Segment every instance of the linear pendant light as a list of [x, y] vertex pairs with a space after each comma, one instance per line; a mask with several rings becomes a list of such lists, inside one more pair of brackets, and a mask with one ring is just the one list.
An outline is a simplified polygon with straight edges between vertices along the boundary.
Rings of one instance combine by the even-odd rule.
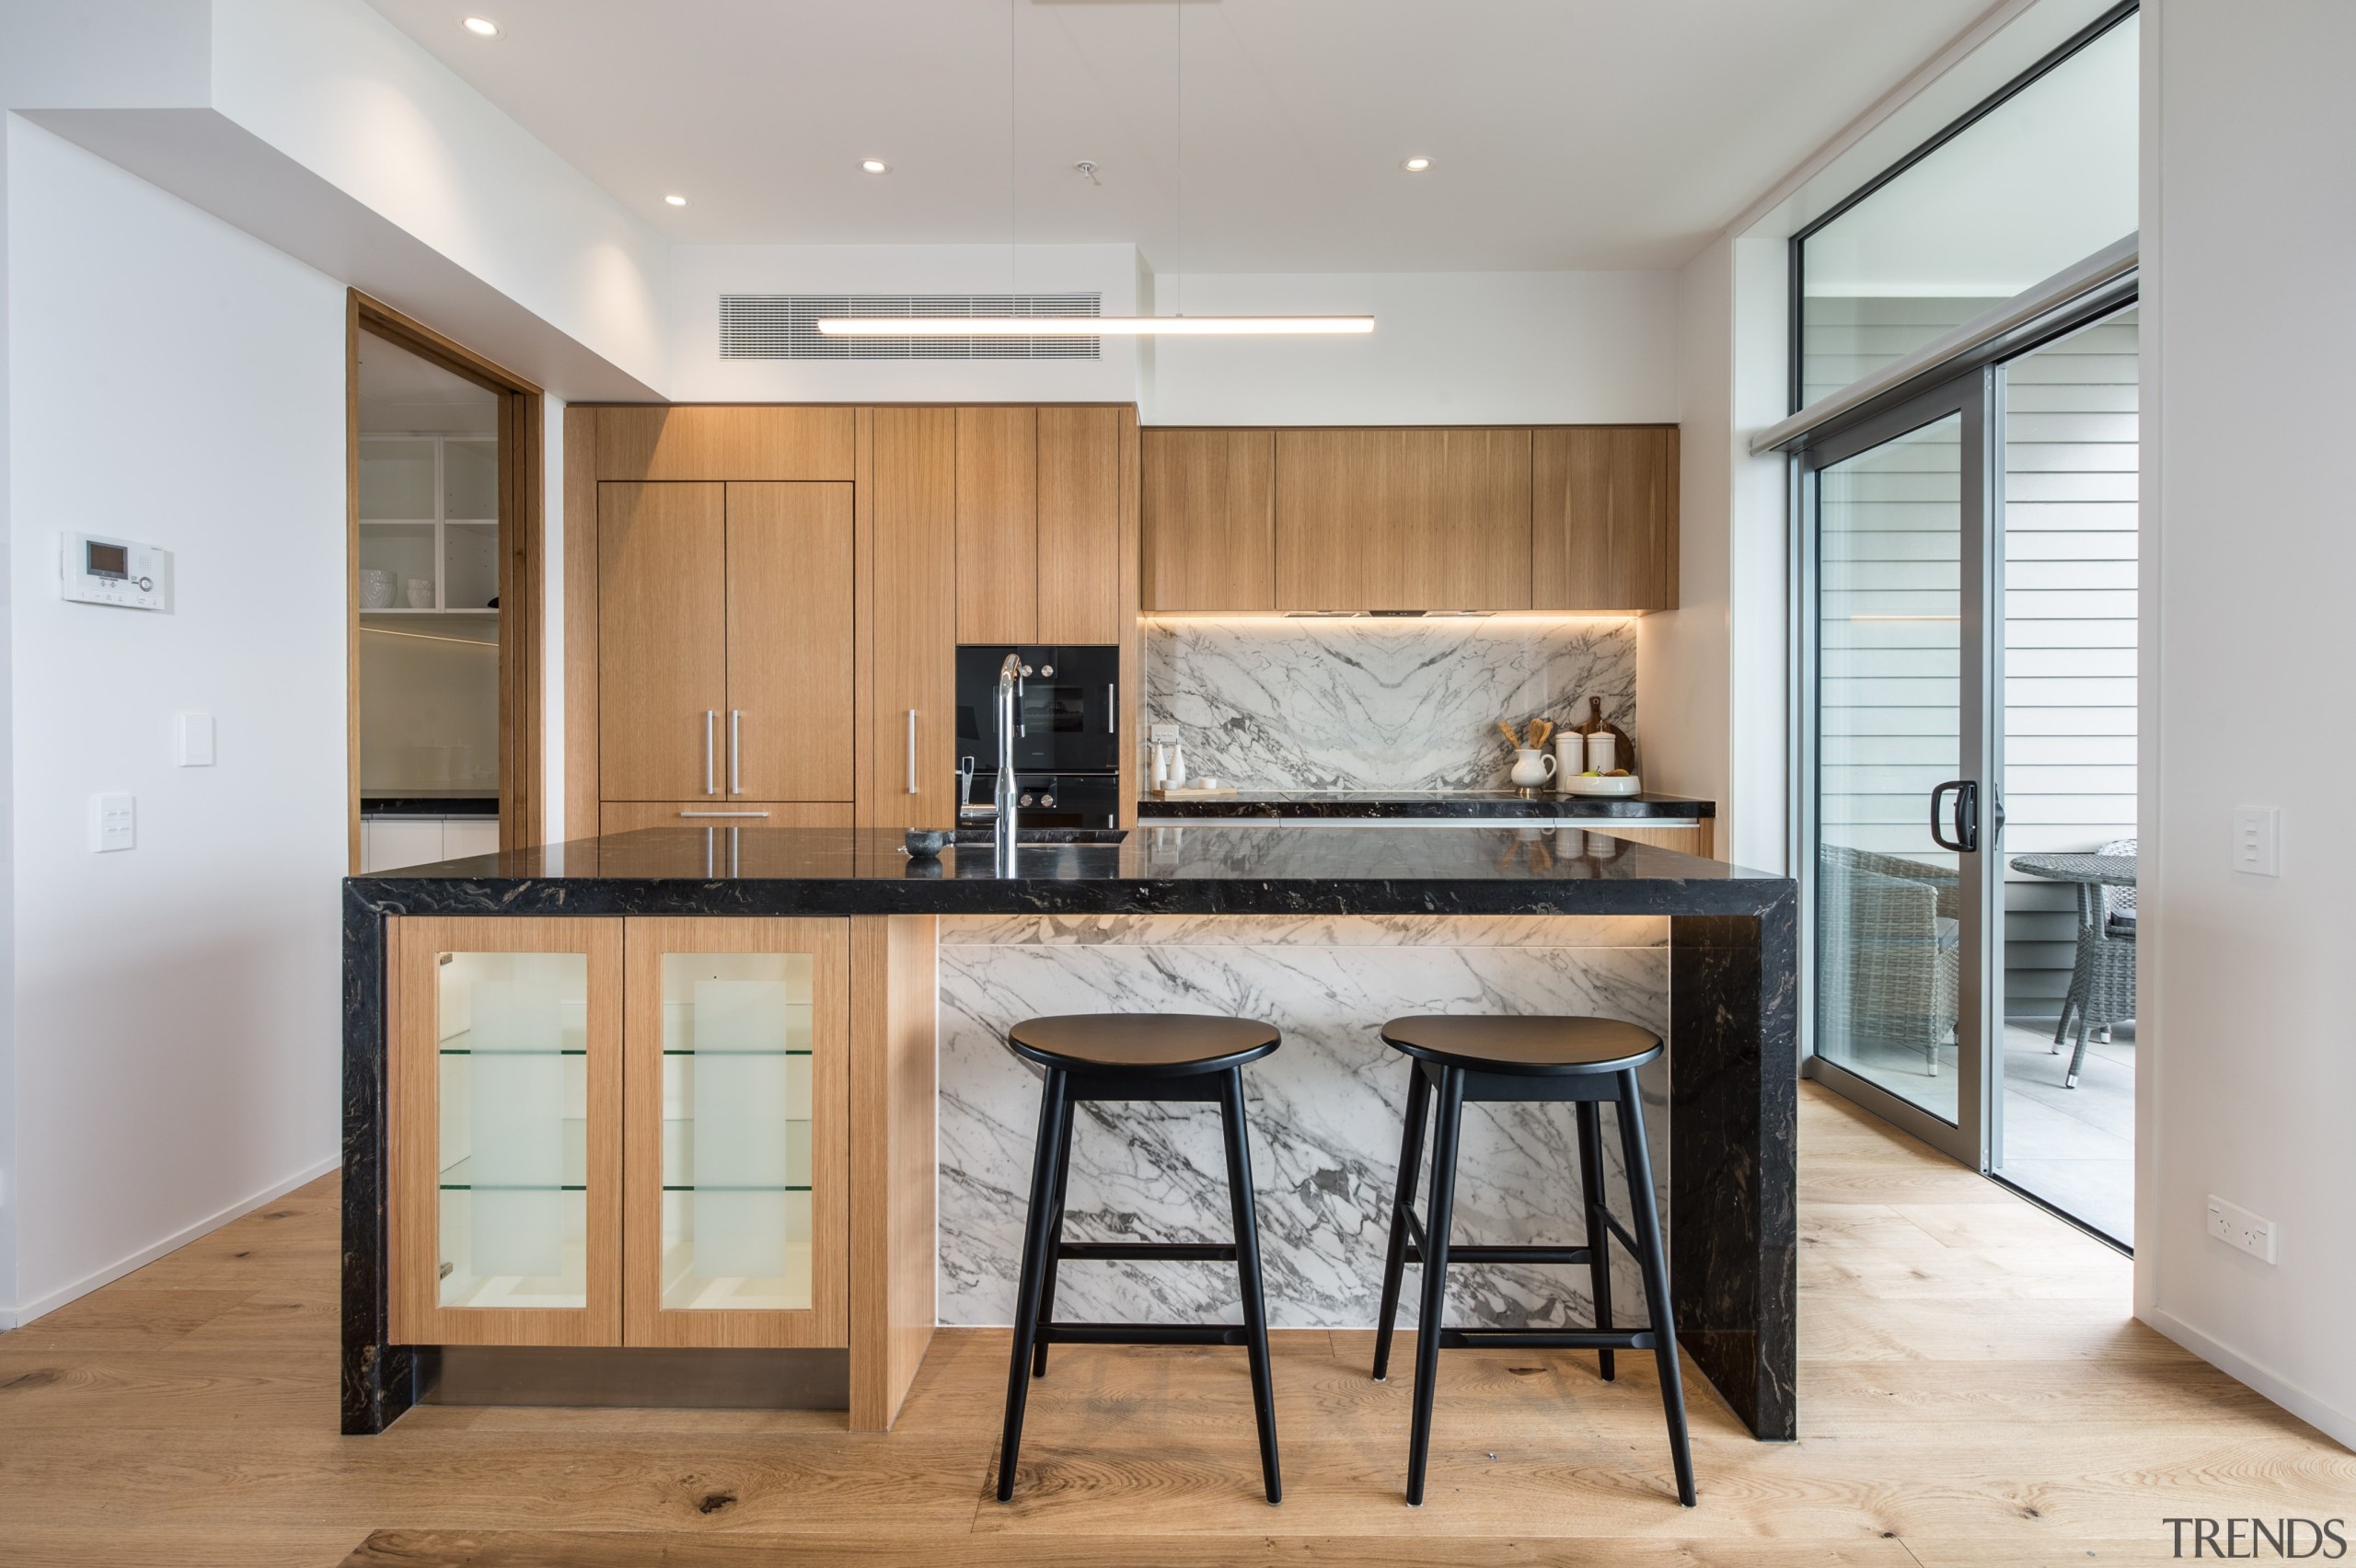
[[[901, 317], [820, 317], [815, 324], [818, 334], [829, 337], [940, 338], [1055, 338], [1243, 335], [1365, 335], [1375, 330], [1372, 316], [1181, 316], [1064, 317], [996, 316]], [[1013, 0], [1009, 2], [1010, 115], [1010, 286], [1012, 281], [1014, 236], [1013, 202], [1016, 15]], [[1183, 259], [1184, 58], [1184, 5], [1175, 6], [1177, 26], [1179, 248]]]
[[1369, 316], [1301, 317], [1261, 316], [1220, 317], [821, 317], [815, 324], [821, 335], [838, 337], [872, 336], [900, 338], [997, 337], [1071, 337], [1187, 335], [1366, 334], [1374, 330], [1374, 318]]

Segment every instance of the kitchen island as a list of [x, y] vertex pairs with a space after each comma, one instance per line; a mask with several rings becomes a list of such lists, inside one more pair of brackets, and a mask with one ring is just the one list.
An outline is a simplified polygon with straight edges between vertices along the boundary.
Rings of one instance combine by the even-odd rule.
[[[344, 1429], [379, 1431], [420, 1396], [452, 1334], [489, 1323], [478, 1343], [646, 1348], [646, 1355], [742, 1355], [747, 1344], [847, 1345], [852, 1425], [888, 1427], [935, 1322], [1004, 1322], [1036, 1088], [996, 1040], [1006, 1024], [1037, 1012], [1139, 1009], [1240, 1012], [1276, 1021], [1288, 1043], [1250, 1076], [1272, 1308], [1277, 1326], [1362, 1326], [1380, 1251], [1406, 1072], [1373, 1038], [1384, 1017], [1408, 1010], [1610, 1013], [1655, 1028], [1669, 1046], [1647, 1084], [1680, 1336], [1694, 1362], [1758, 1436], [1795, 1435], [1796, 897], [1789, 881], [1574, 827], [1460, 828], [1436, 833], [1227, 824], [1142, 827], [1119, 843], [1024, 846], [1007, 877], [982, 847], [911, 859], [897, 835], [836, 830], [656, 829], [347, 881], [345, 897]], [[491, 945], [479, 932], [539, 920], [589, 951], [612, 930], [611, 997], [588, 988], [589, 1119], [595, 1121], [603, 1011], [668, 1028], [634, 958], [623, 986], [621, 928], [692, 931], [709, 948], [732, 929], [814, 932], [796, 951], [844, 955], [844, 1079], [818, 1096], [843, 1110], [839, 1143], [815, 1120], [818, 1167], [845, 1176], [801, 1182], [818, 1216], [803, 1270], [834, 1308], [770, 1315], [781, 1338], [679, 1335], [680, 1310], [622, 1311], [622, 1187], [594, 1156], [561, 1185], [590, 1216], [589, 1294], [610, 1288], [614, 1304], [540, 1318], [550, 1337], [529, 1338], [528, 1313], [453, 1314], [430, 1276], [396, 1266], [434, 1198], [433, 1155], [404, 1155], [422, 1124], [399, 1131], [400, 997], [430, 997], [435, 946]], [[1080, 1233], [1218, 1239], [1217, 1166], [1184, 1107], [1082, 1126], [1069, 1207]], [[1577, 1176], [1567, 1132], [1531, 1106], [1469, 1131], [1459, 1222], [1467, 1239], [1576, 1236]], [[1070, 1281], [1073, 1315], [1174, 1320], [1226, 1311], [1219, 1281], [1185, 1265], [1125, 1265]], [[1585, 1309], [1575, 1271], [1471, 1270], [1450, 1309], [1480, 1321], [1564, 1321]], [[407, 1158], [425, 1174], [406, 1219], [397, 1168]], [[682, 1179], [646, 1176], [647, 1225]], [[402, 970], [404, 930], [423, 934], [425, 967]], [[671, 1115], [658, 1078], [645, 1127]], [[403, 1290], [424, 1293], [402, 1324]], [[650, 1133], [647, 1161], [670, 1158]]]

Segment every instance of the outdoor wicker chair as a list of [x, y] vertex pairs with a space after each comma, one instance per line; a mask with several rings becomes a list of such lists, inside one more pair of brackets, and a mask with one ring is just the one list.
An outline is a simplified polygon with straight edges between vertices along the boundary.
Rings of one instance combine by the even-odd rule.
[[[2075, 1044], [2065, 1078], [2066, 1089], [2078, 1086], [2092, 1032], [2100, 1030], [2107, 1040], [2113, 1024], [2133, 1019], [2136, 997], [2136, 889], [2104, 886], [2094, 890], [2095, 897], [2082, 900], [2073, 972], [2053, 1039], [2056, 1055], [2075, 1021]], [[2130, 838], [2105, 843], [2096, 854], [2135, 856], [2138, 840]]]
[[1826, 1039], [1873, 1040], [1920, 1048], [1927, 1075], [1937, 1076], [1939, 1047], [1952, 1043], [1958, 1015], [1959, 954], [1957, 874], [1952, 869], [1846, 847], [1824, 846], [1819, 854], [1819, 904], [1824, 936], [1819, 946], [1824, 959], [1819, 1005]]

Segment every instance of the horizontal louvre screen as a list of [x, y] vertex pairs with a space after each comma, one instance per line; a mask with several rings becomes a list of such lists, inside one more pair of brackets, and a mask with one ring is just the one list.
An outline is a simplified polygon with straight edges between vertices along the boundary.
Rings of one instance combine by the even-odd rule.
[[[842, 360], [1100, 360], [1102, 340], [1097, 337], [1052, 337], [919, 338], [887, 335], [892, 320], [973, 317], [1091, 317], [1103, 314], [1101, 292], [1023, 294], [722, 294], [720, 303], [720, 358], [729, 359]], [[819, 319], [837, 317], [877, 319], [878, 336], [827, 337], [817, 330]]]

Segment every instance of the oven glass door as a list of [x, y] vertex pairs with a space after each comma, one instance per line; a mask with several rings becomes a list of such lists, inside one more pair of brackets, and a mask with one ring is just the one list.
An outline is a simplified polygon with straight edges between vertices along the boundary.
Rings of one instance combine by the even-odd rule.
[[[1018, 771], [1045, 773], [1116, 771], [1117, 767], [1117, 660], [1114, 651], [1034, 649], [1016, 650], [1032, 672], [1020, 685], [1014, 755]], [[1009, 650], [968, 647], [958, 650], [960, 753], [974, 755], [981, 769], [991, 770], [997, 757], [995, 688], [997, 670]]]

